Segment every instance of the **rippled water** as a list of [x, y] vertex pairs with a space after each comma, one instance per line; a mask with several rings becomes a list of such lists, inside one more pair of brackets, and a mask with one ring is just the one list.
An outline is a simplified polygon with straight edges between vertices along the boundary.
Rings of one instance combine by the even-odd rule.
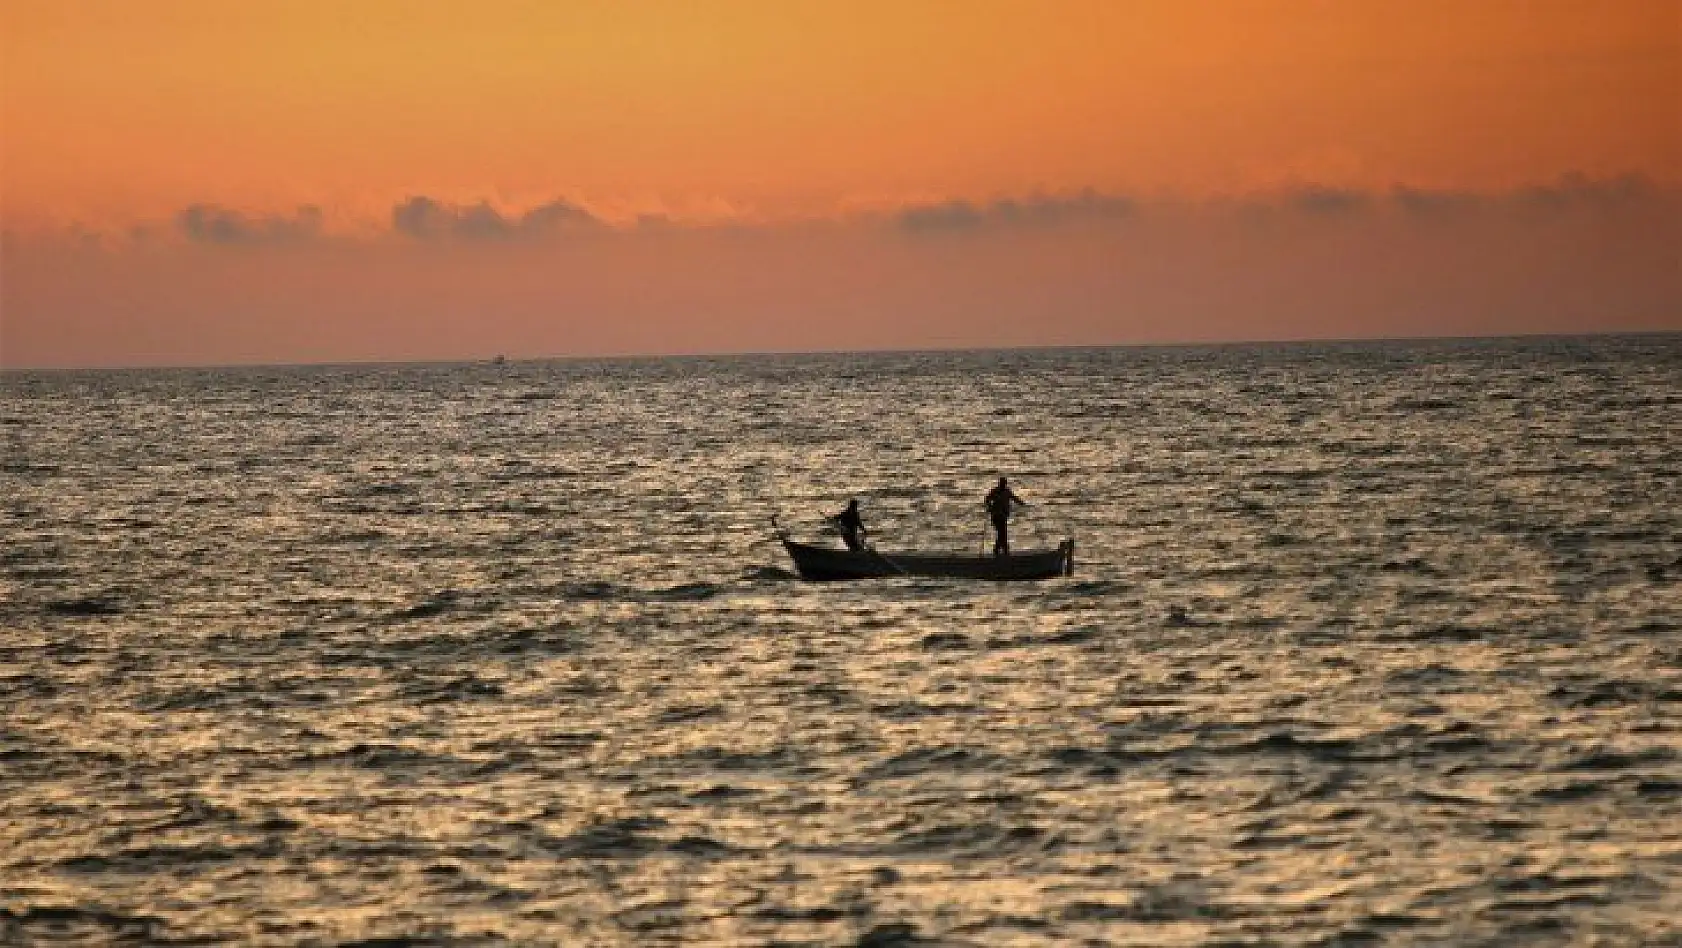
[[[276, 944], [1630, 944], [1682, 938], [1682, 506], [1682, 336], [1569, 340], [43, 374], [0, 376], [0, 943]], [[1032, 504], [1018, 544], [1078, 538], [1075, 577], [1023, 586], [901, 579], [825, 585], [798, 582], [768, 526], [776, 511], [806, 534], [856, 492], [881, 548], [978, 549], [984, 539], [979, 497], [1003, 473]]]

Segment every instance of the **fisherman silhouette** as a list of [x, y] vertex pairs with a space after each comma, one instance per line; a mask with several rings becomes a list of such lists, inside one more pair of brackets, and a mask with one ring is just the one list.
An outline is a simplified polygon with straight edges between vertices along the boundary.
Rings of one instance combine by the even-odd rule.
[[843, 511], [830, 518], [840, 529], [842, 539], [847, 548], [852, 551], [861, 551], [865, 548], [861, 535], [866, 533], [859, 510], [859, 501], [854, 497]]
[[1008, 523], [1014, 506], [1027, 506], [1024, 502], [1012, 492], [1005, 477], [1000, 477], [997, 485], [987, 494], [984, 502], [991, 519], [996, 536], [993, 552], [995, 556], [1009, 556]]

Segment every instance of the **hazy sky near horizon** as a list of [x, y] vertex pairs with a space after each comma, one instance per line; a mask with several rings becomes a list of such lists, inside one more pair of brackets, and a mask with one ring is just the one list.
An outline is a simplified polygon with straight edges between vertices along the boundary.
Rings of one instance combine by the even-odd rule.
[[1682, 329], [1682, 4], [1674, 0], [1366, 0], [1066, 0], [1062, 2], [610, 3], [384, 0], [221, 3], [13, 0], [0, 9], [0, 366], [185, 364], [898, 347], [1080, 344], [1370, 336]]

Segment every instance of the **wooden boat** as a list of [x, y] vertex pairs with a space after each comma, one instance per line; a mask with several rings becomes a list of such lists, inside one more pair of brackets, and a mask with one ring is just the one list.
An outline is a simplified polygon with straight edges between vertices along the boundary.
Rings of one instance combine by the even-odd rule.
[[855, 551], [798, 543], [779, 531], [779, 537], [792, 558], [801, 577], [810, 581], [848, 580], [902, 576], [959, 578], [1001, 581], [1036, 580], [1072, 575], [1074, 544], [1073, 539], [1066, 539], [1055, 549], [1026, 550], [1002, 556], [948, 553], [906, 552], [879, 552], [871, 548]]

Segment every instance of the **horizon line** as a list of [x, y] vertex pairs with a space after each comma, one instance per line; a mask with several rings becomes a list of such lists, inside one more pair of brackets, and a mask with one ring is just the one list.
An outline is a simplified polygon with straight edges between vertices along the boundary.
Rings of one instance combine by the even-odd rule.
[[504, 353], [460, 358], [386, 359], [381, 358], [287, 362], [236, 362], [7, 366], [0, 360], [0, 377], [42, 374], [253, 369], [370, 368], [409, 366], [450, 366], [568, 362], [651, 362], [669, 360], [737, 359], [806, 356], [842, 356], [1056, 352], [1139, 349], [1173, 349], [1366, 344], [1610, 338], [1646, 338], [1682, 336], [1682, 327], [1672, 329], [1612, 330], [1597, 332], [1553, 332], [1447, 335], [1344, 336], [1161, 341], [1123, 343], [1055, 344], [1011, 346], [892, 347], [857, 349], [751, 349], [657, 353], [641, 352], [508, 356]]

